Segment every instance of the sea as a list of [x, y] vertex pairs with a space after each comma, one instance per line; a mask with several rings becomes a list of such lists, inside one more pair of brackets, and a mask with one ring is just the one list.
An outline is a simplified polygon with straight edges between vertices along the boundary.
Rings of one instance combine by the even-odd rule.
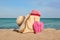
[[[18, 29], [19, 27], [16, 23], [16, 18], [0, 18], [0, 29]], [[41, 18], [41, 20], [40, 21], [44, 23], [44, 28], [54, 28], [58, 30], [60, 30], [60, 18]]]

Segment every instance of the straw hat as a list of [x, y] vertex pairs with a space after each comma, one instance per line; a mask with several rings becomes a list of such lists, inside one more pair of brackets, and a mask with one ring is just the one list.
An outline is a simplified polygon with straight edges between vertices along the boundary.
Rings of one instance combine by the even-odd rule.
[[22, 26], [21, 25], [23, 22], [25, 18], [24, 16], [19, 16], [18, 18], [17, 16], [16, 24], [17, 22], [18, 26]]

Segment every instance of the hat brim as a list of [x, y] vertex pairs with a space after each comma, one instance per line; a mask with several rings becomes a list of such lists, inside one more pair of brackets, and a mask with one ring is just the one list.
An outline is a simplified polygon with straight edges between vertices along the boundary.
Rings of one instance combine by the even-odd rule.
[[19, 27], [23, 22], [25, 18], [24, 16], [19, 16], [20, 17], [17, 17], [16, 23], [17, 23]]

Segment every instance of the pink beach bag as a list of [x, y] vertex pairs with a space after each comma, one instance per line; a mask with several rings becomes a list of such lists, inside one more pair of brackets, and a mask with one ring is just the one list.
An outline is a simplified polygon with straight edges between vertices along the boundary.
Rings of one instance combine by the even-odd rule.
[[34, 33], [38, 33], [42, 31], [44, 27], [44, 23], [42, 22], [35, 21], [33, 25]]

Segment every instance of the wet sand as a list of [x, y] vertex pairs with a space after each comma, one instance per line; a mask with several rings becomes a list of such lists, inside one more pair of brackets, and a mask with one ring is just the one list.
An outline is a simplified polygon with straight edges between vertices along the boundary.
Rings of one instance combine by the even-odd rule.
[[45, 29], [41, 32], [37, 34], [31, 33], [25, 33], [25, 34], [14, 31], [12, 30], [14, 29], [0, 29], [0, 40], [60, 40], [60, 30], [59, 30], [48, 28], [49, 29]]

